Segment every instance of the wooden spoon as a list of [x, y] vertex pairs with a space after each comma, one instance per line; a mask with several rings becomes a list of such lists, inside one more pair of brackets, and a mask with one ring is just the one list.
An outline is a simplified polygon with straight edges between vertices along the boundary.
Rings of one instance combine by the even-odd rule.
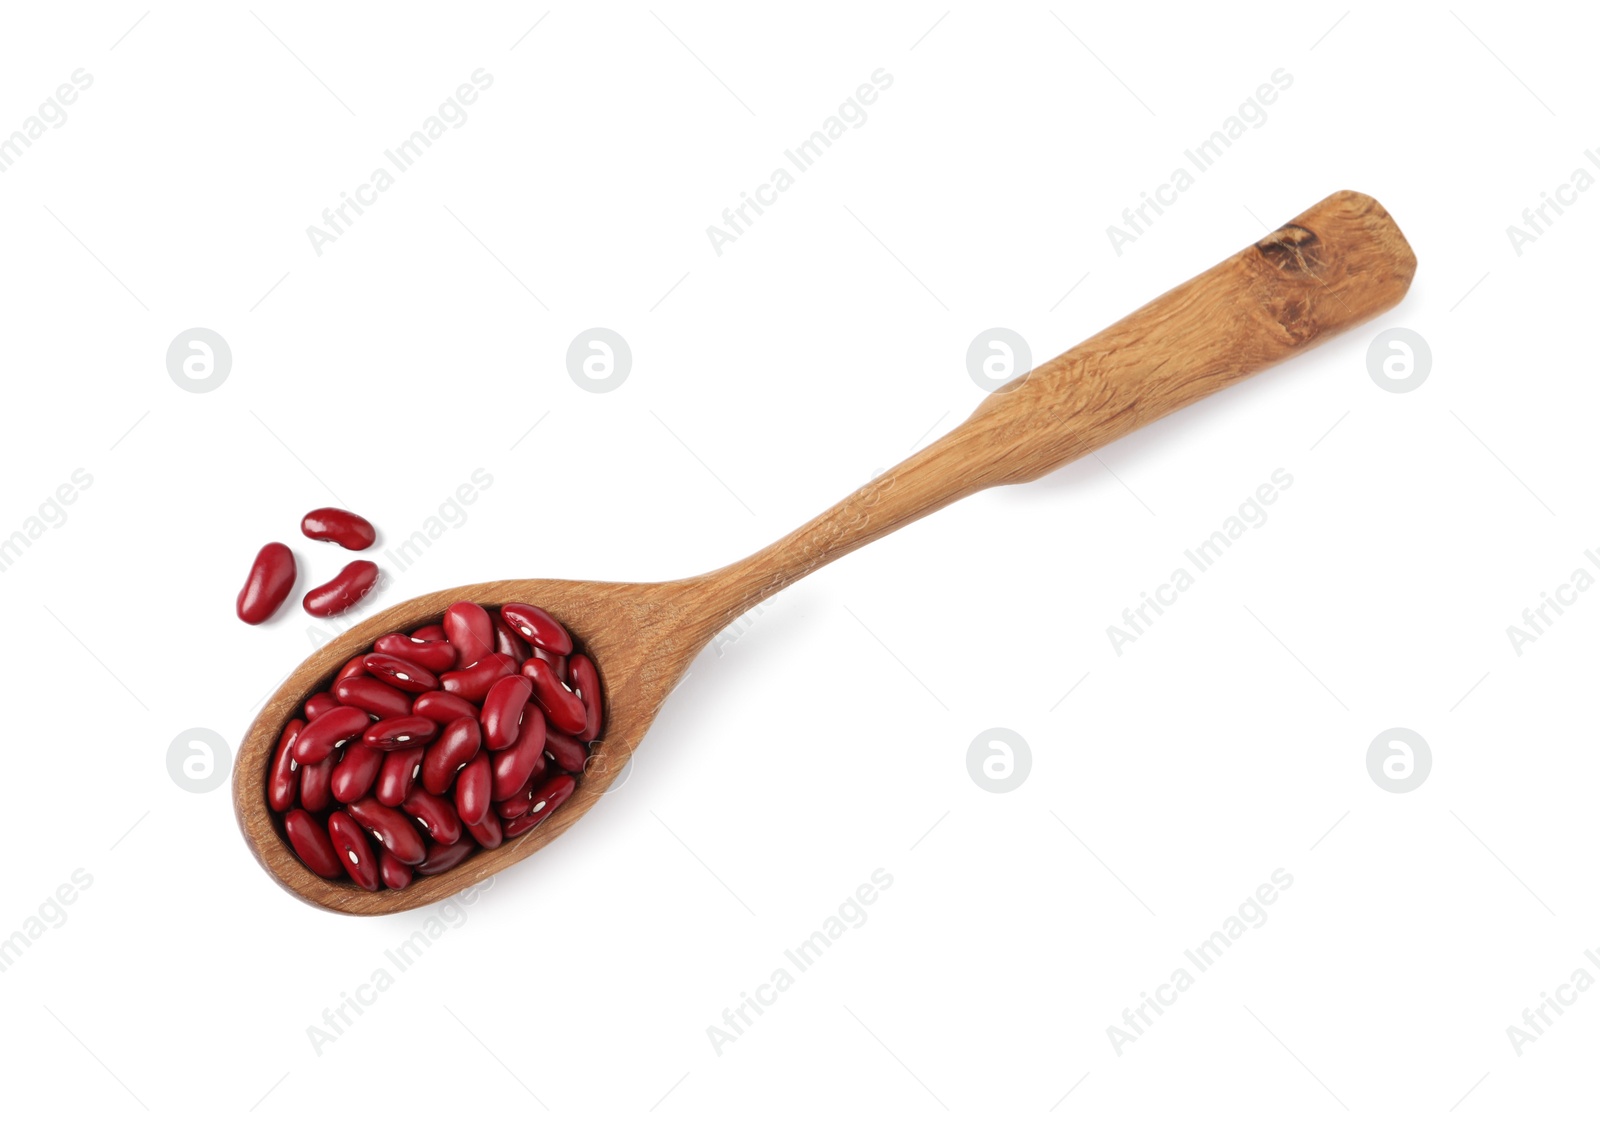
[[[650, 584], [519, 579], [470, 585], [411, 599], [358, 624], [305, 661], [272, 696], [252, 725], [241, 748], [233, 780], [237, 820], [258, 860], [285, 888], [311, 903], [336, 911], [367, 915], [392, 913], [437, 902], [529, 855], [560, 836], [594, 805], [632, 754], [691, 660], [717, 633], [752, 606], [834, 559], [967, 495], [992, 486], [1033, 480], [1132, 431], [1394, 306], [1410, 286], [1417, 261], [1401, 232], [1381, 205], [1359, 192], [1338, 192], [1244, 251], [1173, 289], [1083, 343], [987, 396], [966, 422], [778, 542], [730, 566], [691, 579]], [[303, 866], [280, 835], [265, 800], [266, 774], [280, 731], [309, 695], [326, 688], [341, 665], [385, 634], [437, 622], [448, 605], [461, 599], [492, 606], [514, 601], [540, 605], [562, 620], [594, 659], [604, 679], [607, 725], [573, 796], [539, 827], [491, 851], [480, 851], [448, 873], [418, 878], [406, 889], [366, 893], [347, 882], [329, 882]]]

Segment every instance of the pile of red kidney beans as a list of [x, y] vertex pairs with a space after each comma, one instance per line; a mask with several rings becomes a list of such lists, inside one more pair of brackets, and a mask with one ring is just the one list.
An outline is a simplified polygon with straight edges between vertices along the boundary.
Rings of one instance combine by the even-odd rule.
[[489, 850], [538, 826], [572, 794], [603, 721], [598, 670], [556, 619], [538, 607], [512, 602], [492, 612], [473, 602], [459, 602], [448, 607], [440, 624], [380, 637], [371, 651], [352, 658], [283, 730], [267, 774], [267, 799], [290, 846], [308, 868], [327, 879], [347, 878], [365, 890], [404, 889], [416, 878], [451, 870], [480, 848]]

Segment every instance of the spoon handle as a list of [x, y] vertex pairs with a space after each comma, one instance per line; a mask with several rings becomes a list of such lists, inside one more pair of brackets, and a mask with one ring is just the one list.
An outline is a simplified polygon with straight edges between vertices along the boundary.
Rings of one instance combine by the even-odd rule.
[[1417, 260], [1398, 227], [1376, 199], [1344, 190], [1330, 196], [1255, 244], [1164, 294], [1070, 350], [989, 394], [966, 422], [775, 544], [712, 575], [721, 583], [728, 619], [831, 560], [967, 495], [991, 486], [1034, 480], [1136, 429], [1276, 363], [1396, 305], [1409, 288]]

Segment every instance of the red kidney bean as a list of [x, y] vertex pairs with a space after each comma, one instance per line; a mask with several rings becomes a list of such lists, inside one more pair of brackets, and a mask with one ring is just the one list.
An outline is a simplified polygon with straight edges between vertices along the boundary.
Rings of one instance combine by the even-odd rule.
[[516, 792], [509, 798], [496, 803], [494, 807], [496, 815], [508, 822], [526, 815], [533, 807], [537, 794], [549, 777], [549, 765], [547, 757], [541, 756], [539, 763], [531, 773], [522, 788]]
[[519, 674], [502, 678], [494, 683], [484, 700], [481, 719], [484, 746], [490, 750], [506, 749], [518, 740], [525, 708], [532, 693], [532, 682]]
[[310, 813], [303, 809], [297, 808], [288, 811], [284, 819], [285, 834], [296, 855], [314, 873], [327, 879], [336, 879], [342, 875], [342, 866], [326, 830]]
[[383, 849], [379, 856], [379, 869], [384, 885], [390, 889], [399, 890], [409, 886], [415, 875], [413, 867], [401, 862], [389, 849]]
[[569, 655], [573, 649], [572, 639], [566, 629], [548, 613], [534, 606], [520, 603], [509, 603], [501, 608], [500, 614], [515, 632], [527, 639], [532, 645], [562, 656]]
[[433, 840], [442, 844], [452, 844], [461, 836], [462, 824], [456, 810], [450, 802], [419, 787], [414, 789], [400, 805], [403, 810], [421, 823]]
[[547, 818], [573, 793], [576, 785], [576, 779], [568, 774], [549, 779], [534, 796], [534, 802], [527, 817], [532, 818], [535, 825]]
[[434, 673], [413, 662], [390, 654], [370, 653], [364, 657], [364, 664], [368, 672], [378, 679], [407, 692], [415, 694], [438, 689], [441, 683]]
[[492, 799], [503, 802], [525, 786], [538, 765], [544, 762], [544, 750], [546, 738], [545, 717], [536, 706], [530, 704], [525, 707], [522, 732], [512, 746], [491, 756], [493, 783]]
[[433, 875], [449, 871], [463, 862], [478, 847], [474, 839], [463, 838], [450, 845], [443, 845], [436, 843], [429, 846], [425, 860], [415, 868], [420, 875]]
[[421, 776], [424, 788], [434, 795], [443, 795], [456, 777], [458, 770], [478, 754], [481, 738], [478, 722], [469, 717], [460, 717], [448, 723], [435, 742], [426, 752]]
[[495, 631], [497, 652], [515, 659], [519, 664], [531, 656], [531, 647], [501, 618], [493, 616], [492, 621]]
[[268, 786], [268, 804], [274, 810], [282, 813], [293, 807], [300, 780], [292, 753], [294, 741], [306, 724], [301, 718], [295, 718], [288, 723], [281, 734], [269, 771]]
[[574, 734], [581, 733], [589, 720], [582, 700], [568, 689], [556, 676], [550, 664], [539, 659], [530, 659], [522, 665], [521, 673], [532, 682], [534, 699], [545, 711], [553, 725], [562, 731]]
[[347, 809], [350, 816], [358, 823], [377, 836], [385, 848], [407, 865], [419, 865], [425, 856], [425, 846], [415, 827], [404, 812], [372, 799], [365, 799], [350, 804]]
[[308, 512], [302, 519], [301, 528], [304, 535], [313, 540], [334, 542], [349, 550], [360, 551], [370, 547], [376, 541], [376, 531], [369, 521], [354, 513], [337, 508], [325, 507]]
[[303, 599], [304, 610], [310, 615], [321, 618], [331, 617], [348, 610], [370, 593], [377, 582], [379, 574], [378, 566], [370, 560], [352, 561], [333, 579], [309, 591]]
[[478, 661], [457, 670], [447, 672], [440, 676], [440, 683], [445, 691], [459, 696], [470, 702], [481, 703], [495, 682], [508, 675], [517, 673], [517, 664], [506, 656], [491, 652]]
[[392, 655], [420, 666], [436, 674], [454, 668], [457, 656], [454, 647], [445, 640], [432, 641], [420, 640], [404, 634], [392, 633], [381, 637], [374, 643], [374, 650], [379, 653]]
[[404, 748], [423, 747], [432, 742], [438, 731], [436, 723], [426, 718], [411, 716], [402, 716], [379, 720], [366, 728], [362, 738], [364, 744], [385, 751]]
[[334, 695], [327, 691], [320, 691], [307, 699], [303, 706], [307, 721], [312, 721], [338, 705]]
[[303, 808], [314, 813], [319, 813], [327, 808], [332, 802], [331, 787], [331, 776], [337, 761], [337, 756], [331, 755], [316, 764], [300, 766], [300, 803]]
[[380, 770], [376, 788], [376, 796], [379, 802], [388, 806], [399, 806], [415, 788], [415, 781], [425, 755], [425, 748], [420, 746], [387, 752]]
[[448, 640], [456, 650], [459, 664], [464, 667], [469, 666], [495, 651], [494, 632], [488, 612], [477, 604], [463, 601], [450, 605], [443, 614], [442, 625]]
[[490, 813], [479, 823], [463, 823], [464, 828], [476, 842], [486, 850], [497, 848], [503, 842], [503, 831], [500, 820], [495, 814]]
[[339, 802], [348, 804], [366, 796], [371, 789], [386, 758], [386, 754], [364, 743], [358, 742], [347, 747], [333, 769], [330, 788], [333, 798]]
[[571, 773], [578, 773], [584, 769], [587, 759], [587, 750], [584, 744], [573, 737], [556, 729], [548, 729], [547, 733], [545, 747], [559, 769]]
[[585, 727], [576, 735], [585, 743], [598, 739], [603, 720], [601, 689], [597, 670], [593, 662], [586, 655], [578, 654], [571, 656], [569, 678], [571, 685], [582, 701], [586, 716]]
[[480, 752], [461, 770], [456, 781], [455, 805], [458, 813], [464, 823], [480, 822], [483, 817], [491, 812], [492, 778], [491, 764], [487, 753]]
[[411, 711], [414, 715], [431, 719], [442, 726], [454, 720], [465, 717], [476, 721], [480, 719], [480, 709], [457, 694], [448, 693], [441, 690], [427, 692], [417, 696], [412, 703]]
[[368, 715], [363, 710], [349, 706], [336, 706], [312, 718], [297, 738], [294, 748], [296, 761], [304, 765], [318, 763], [329, 756], [338, 748], [364, 731], [369, 723]]
[[531, 650], [531, 657], [539, 659], [550, 664], [555, 671], [557, 678], [565, 682], [568, 678], [568, 666], [569, 660], [567, 656], [561, 656], [534, 646]]
[[385, 635], [340, 668], [328, 690], [311, 695], [282, 730], [266, 775], [268, 807], [281, 817], [284, 836], [302, 861], [329, 880], [345, 876], [367, 890], [406, 888], [421, 876], [451, 870], [479, 849], [490, 850], [540, 825], [571, 795], [588, 760], [588, 743], [602, 731], [604, 696], [594, 660], [575, 650], [565, 628], [539, 609], [516, 603], [497, 613], [464, 601], [451, 606], [440, 623]]
[[412, 702], [409, 695], [372, 677], [363, 675], [335, 682], [333, 693], [339, 703], [361, 709], [379, 720], [411, 716]]
[[293, 588], [297, 574], [293, 553], [284, 544], [273, 542], [265, 546], [259, 551], [250, 568], [247, 579], [236, 600], [236, 613], [243, 622], [254, 625], [264, 622], [273, 615], [284, 602]]
[[361, 827], [346, 812], [335, 810], [328, 816], [327, 829], [335, 854], [347, 874], [363, 889], [375, 892], [381, 885], [376, 860], [367, 837]]

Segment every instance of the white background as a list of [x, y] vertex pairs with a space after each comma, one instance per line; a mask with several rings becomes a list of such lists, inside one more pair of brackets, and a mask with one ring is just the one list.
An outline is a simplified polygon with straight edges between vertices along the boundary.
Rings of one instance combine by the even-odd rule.
[[[79, 67], [94, 83], [2, 176], [5, 412], [0, 536], [11, 534], [80, 467], [94, 482], [0, 579], [9, 636], [0, 935], [19, 929], [78, 868], [94, 882], [0, 977], [0, 1092], [8, 1115], [298, 1116], [311, 1112], [729, 1116], [1166, 1116], [1200, 1109], [1248, 1118], [1571, 1116], [1592, 1100], [1600, 997], [1587, 992], [1519, 1058], [1505, 1032], [1600, 948], [1592, 688], [1600, 594], [1587, 595], [1519, 655], [1505, 631], [1600, 546], [1591, 495], [1594, 191], [1517, 256], [1505, 231], [1600, 145], [1591, 87], [1593, 26], [1573, 9], [1370, 5], [1002, 5], [474, 6], [470, 12], [267, 2], [263, 5], [36, 5], [4, 15], [0, 131], [15, 129]], [[1371, 192], [1394, 213], [1422, 262], [1407, 302], [1383, 318], [1029, 486], [976, 496], [788, 590], [696, 664], [643, 745], [629, 779], [561, 841], [502, 876], [320, 1056], [306, 1031], [379, 969], [427, 915], [354, 920], [303, 907], [260, 872], [236, 832], [226, 785], [195, 795], [168, 776], [173, 737], [198, 726], [236, 745], [264, 694], [321, 641], [296, 606], [260, 630], [237, 622], [232, 601], [255, 549], [274, 538], [295, 546], [305, 589], [348, 559], [296, 535], [299, 515], [338, 498], [399, 541], [481, 467], [494, 484], [412, 569], [363, 613], [437, 587], [512, 576], [660, 579], [710, 569], [769, 542], [964, 417], [982, 397], [964, 367], [968, 342], [996, 324], [1021, 332], [1042, 361], [1342, 187]], [[1105, 631], [1280, 467], [1294, 486], [1142, 639], [1115, 654]], [[720, 257], [704, 232], [880, 67], [894, 80], [855, 128]], [[320, 257], [305, 232], [481, 66], [495, 79], [455, 128]], [[1294, 81], [1254, 128], [1119, 257], [1105, 231], [1281, 67]], [[1136, 1042], [1117, 1054], [1106, 1033], [1280, 867], [1294, 886]], [[721, 1056], [706, 1034], [879, 868], [894, 885]], [[619, 390], [587, 393], [566, 372], [568, 342], [596, 324], [626, 336], [634, 366]], [[1393, 325], [1424, 335], [1433, 369], [1419, 390], [1390, 394], [1368, 377], [1368, 343]], [[195, 395], [167, 376], [168, 343], [196, 325], [222, 333], [234, 356], [225, 384]], [[1409, 795], [1380, 789], [1365, 764], [1373, 736], [1403, 725], [1432, 746], [1432, 773]], [[968, 744], [992, 726], [1015, 730], [1032, 748], [1027, 780], [999, 796], [968, 777]]]

